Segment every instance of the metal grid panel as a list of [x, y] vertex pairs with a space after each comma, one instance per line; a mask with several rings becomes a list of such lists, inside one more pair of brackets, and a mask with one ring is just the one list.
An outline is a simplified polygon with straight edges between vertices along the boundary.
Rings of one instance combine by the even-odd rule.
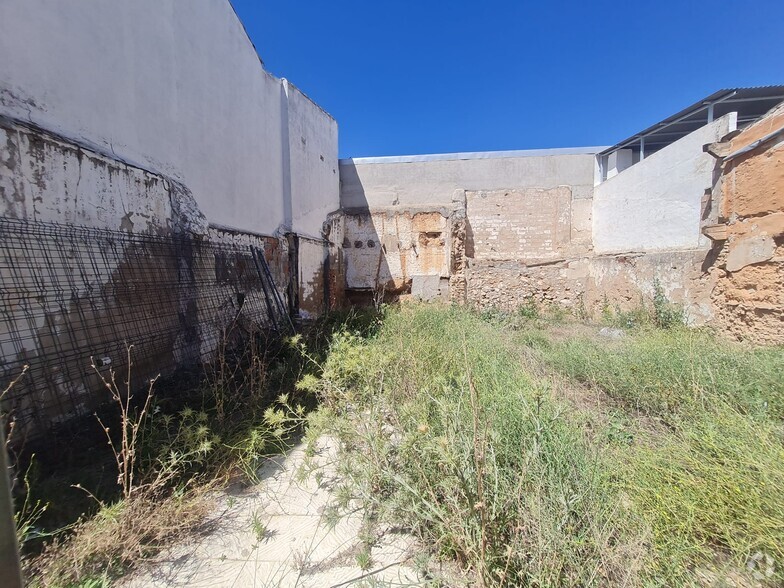
[[0, 390], [21, 373], [24, 364], [30, 367], [23, 379], [2, 399], [3, 409], [14, 420], [15, 436], [30, 439], [42, 436], [76, 417], [89, 415], [108, 398], [91, 364], [91, 356], [99, 363], [110, 364], [124, 380], [127, 371], [127, 345], [134, 345], [132, 376], [134, 385], [141, 387], [156, 374], [209, 361], [231, 324], [241, 332], [282, 327], [288, 319], [261, 250], [265, 243], [261, 237], [244, 238], [242, 245], [183, 236], [135, 234], [57, 224], [0, 218]]

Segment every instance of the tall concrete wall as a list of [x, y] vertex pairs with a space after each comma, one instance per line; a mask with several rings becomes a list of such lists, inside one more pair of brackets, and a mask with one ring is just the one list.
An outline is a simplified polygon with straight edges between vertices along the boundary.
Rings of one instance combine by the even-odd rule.
[[0, 4], [0, 113], [36, 124], [77, 141], [93, 144], [103, 153], [175, 179], [188, 186], [209, 222], [269, 234], [281, 227], [318, 235], [321, 211], [338, 207], [338, 190], [333, 171], [337, 157], [336, 126], [334, 120], [297, 91], [265, 71], [251, 43], [227, 0], [202, 0], [185, 4], [172, 0], [81, 0], [77, 2], [58, 2], [50, 0], [11, 0]]
[[338, 209], [339, 205], [338, 142], [338, 130], [336, 121], [299, 90], [289, 82], [285, 82], [287, 99], [289, 158], [291, 201], [291, 231], [313, 237], [321, 237], [323, 225], [328, 214]]
[[708, 245], [700, 233], [704, 199], [714, 184], [715, 159], [703, 151], [703, 146], [716, 141], [735, 129], [736, 113], [730, 113], [677, 141], [603, 182], [595, 188], [593, 203], [593, 247], [598, 254], [692, 249]]
[[[88, 0], [70, 3], [43, 0], [0, 2], [0, 208], [1, 290], [9, 305], [0, 326], [0, 389], [17, 374], [22, 361], [32, 365], [26, 381], [4, 403], [25, 421], [25, 431], [42, 433], [71, 416], [91, 413], [102, 399], [89, 365], [90, 355], [103, 354], [119, 369], [125, 343], [136, 345], [135, 377], [142, 378], [213, 360], [234, 328], [233, 338], [286, 324], [286, 294], [291, 309], [309, 317], [319, 315], [330, 303], [326, 272], [329, 248], [322, 234], [328, 214], [339, 207], [336, 121], [291, 84], [267, 74], [228, 0], [177, 2], [173, 0]], [[272, 275], [268, 279], [257, 254], [266, 259]]]
[[587, 148], [519, 151], [348, 159], [340, 161], [341, 203], [342, 208], [365, 208], [374, 209], [393, 206], [449, 205], [455, 190], [493, 190], [509, 188], [534, 188], [567, 185], [571, 187], [575, 198], [590, 198], [593, 190], [594, 176], [594, 154], [603, 148]]

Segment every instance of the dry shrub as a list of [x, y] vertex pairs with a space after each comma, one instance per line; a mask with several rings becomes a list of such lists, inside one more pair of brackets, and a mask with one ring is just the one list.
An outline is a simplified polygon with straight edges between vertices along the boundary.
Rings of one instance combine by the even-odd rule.
[[178, 493], [164, 497], [149, 491], [136, 492], [129, 498], [102, 508], [97, 515], [79, 522], [70, 535], [48, 545], [40, 556], [25, 562], [25, 574], [31, 586], [52, 587], [70, 586], [98, 577], [118, 577], [142, 560], [158, 553], [164, 546], [197, 532], [212, 503], [205, 487], [182, 494]]

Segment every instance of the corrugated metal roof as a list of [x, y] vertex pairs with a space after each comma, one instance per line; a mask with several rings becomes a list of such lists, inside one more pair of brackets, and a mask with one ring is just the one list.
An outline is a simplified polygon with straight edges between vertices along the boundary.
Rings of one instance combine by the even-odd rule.
[[660, 149], [676, 141], [708, 123], [730, 112], [738, 112], [738, 128], [743, 127], [757, 120], [780, 102], [784, 101], [784, 85], [765, 86], [721, 89], [696, 102], [690, 106], [603, 151], [600, 155], [606, 155], [620, 149], [629, 148], [639, 151], [640, 140], [644, 137], [644, 149], [646, 154]]

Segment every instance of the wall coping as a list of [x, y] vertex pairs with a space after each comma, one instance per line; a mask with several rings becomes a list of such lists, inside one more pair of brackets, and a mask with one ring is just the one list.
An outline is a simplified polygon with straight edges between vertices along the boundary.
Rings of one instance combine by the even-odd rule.
[[608, 148], [604, 146], [538, 149], [476, 152], [465, 152], [434, 154], [371, 157], [348, 158], [338, 160], [340, 165], [366, 164], [405, 163], [436, 161], [487, 159], [569, 155], [594, 155]]

